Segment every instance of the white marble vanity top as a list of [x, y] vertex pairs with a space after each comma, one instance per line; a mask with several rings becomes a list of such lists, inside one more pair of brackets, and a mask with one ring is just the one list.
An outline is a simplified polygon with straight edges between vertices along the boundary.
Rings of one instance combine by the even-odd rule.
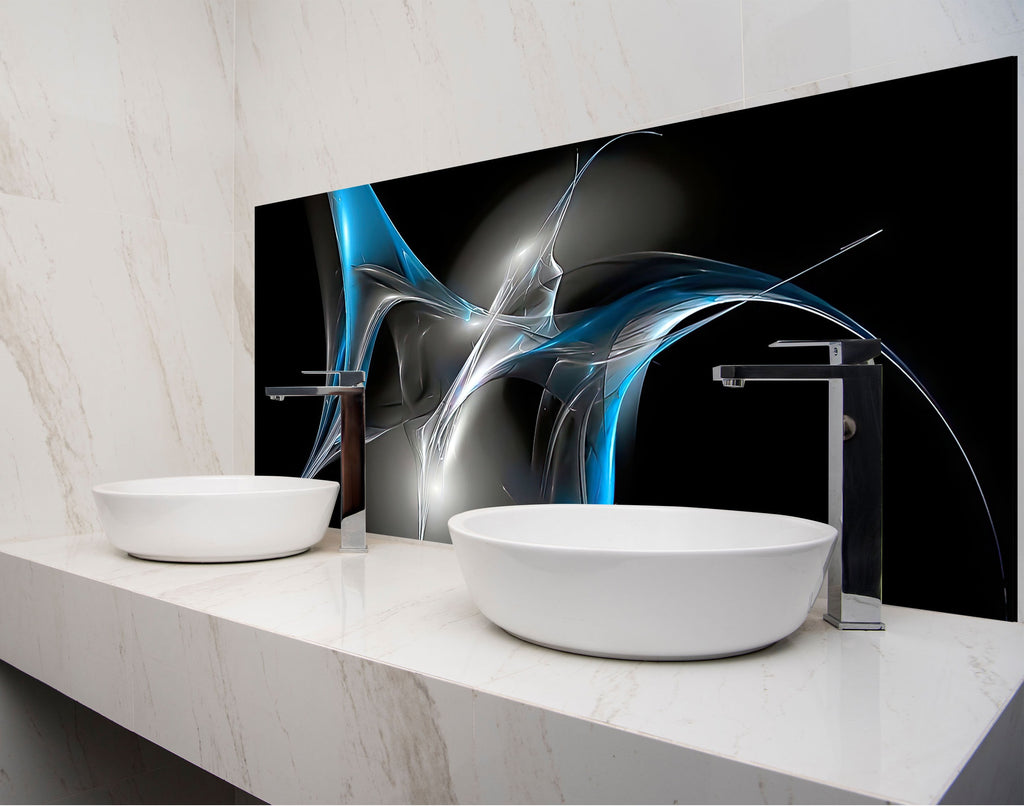
[[[593, 802], [846, 800], [939, 801], [975, 755], [973, 775], [1004, 775], [1001, 765], [1024, 768], [1024, 748], [1002, 746], [1020, 740], [1024, 718], [1024, 625], [886, 606], [886, 632], [840, 632], [826, 625], [815, 610], [797, 633], [764, 651], [726, 660], [663, 663], [594, 659], [537, 647], [509, 636], [483, 618], [470, 600], [451, 546], [371, 535], [366, 555], [340, 555], [334, 531], [307, 554], [270, 561], [213, 565], [166, 564], [131, 559], [98, 534], [0, 543], [0, 657], [100, 712], [262, 798], [292, 802], [575, 801]], [[974, 752], [1002, 715], [985, 753]]]

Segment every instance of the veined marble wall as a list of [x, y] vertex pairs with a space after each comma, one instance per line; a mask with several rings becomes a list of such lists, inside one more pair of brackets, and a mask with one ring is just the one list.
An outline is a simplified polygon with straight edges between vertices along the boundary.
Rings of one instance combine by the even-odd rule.
[[[275, 0], [238, 0], [235, 177], [235, 302], [239, 328], [235, 352], [235, 396], [240, 403], [253, 395], [253, 207], [261, 204], [706, 115], [1024, 53], [1024, 9], [1014, 0], [781, 0], [597, 0], [587, 3], [460, 0], [364, 0], [343, 3], [314, 0], [283, 5]], [[238, 405], [235, 420], [235, 467], [249, 472], [253, 465], [252, 410]], [[1019, 550], [1018, 573], [1024, 577], [1024, 550]]]
[[2, 0], [0, 14], [0, 386], [4, 391], [0, 432], [0, 539], [93, 531], [98, 521], [90, 490], [96, 482], [136, 476], [226, 471], [232, 466], [232, 235], [234, 44], [233, 0], [194, 0], [144, 4], [106, 0]]

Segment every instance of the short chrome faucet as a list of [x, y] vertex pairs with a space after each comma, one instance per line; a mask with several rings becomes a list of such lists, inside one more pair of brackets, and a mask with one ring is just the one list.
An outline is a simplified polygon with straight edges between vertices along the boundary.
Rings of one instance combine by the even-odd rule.
[[881, 353], [881, 342], [875, 338], [825, 341], [784, 340], [771, 343], [771, 347], [828, 347], [830, 359], [829, 364], [767, 365], [724, 365], [713, 367], [713, 378], [728, 387], [741, 387], [748, 381], [829, 381], [828, 443], [829, 447], [829, 523], [838, 530], [837, 544], [829, 561], [826, 621], [840, 629], [881, 630], [882, 544], [882, 366], [873, 362]]
[[310, 386], [265, 387], [265, 392], [272, 400], [283, 400], [287, 397], [315, 397], [334, 396], [338, 397], [341, 439], [339, 462], [341, 506], [340, 510], [341, 552], [366, 552], [365, 497], [365, 371], [304, 371], [303, 374], [324, 374], [335, 378], [335, 385]]

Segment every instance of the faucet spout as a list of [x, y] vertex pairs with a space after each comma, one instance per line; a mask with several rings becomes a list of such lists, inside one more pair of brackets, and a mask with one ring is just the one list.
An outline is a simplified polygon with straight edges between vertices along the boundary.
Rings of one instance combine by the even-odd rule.
[[721, 381], [725, 387], [740, 388], [747, 381], [823, 381], [864, 378], [870, 377], [880, 367], [869, 364], [845, 365], [818, 365], [810, 364], [770, 365], [721, 365], [713, 367], [713, 380]]
[[341, 540], [340, 550], [344, 552], [366, 552], [365, 501], [365, 371], [303, 371], [303, 374], [334, 375], [335, 385], [265, 387], [265, 394], [272, 400], [283, 400], [287, 397], [317, 397], [334, 396], [338, 397], [341, 438], [340, 452], [341, 518], [340, 522]]
[[828, 444], [829, 448], [829, 522], [838, 532], [837, 544], [830, 559], [828, 574], [828, 605], [825, 620], [839, 629], [881, 630], [882, 548], [882, 410], [882, 366], [873, 362], [881, 353], [881, 341], [874, 339], [824, 341], [776, 341], [770, 347], [828, 347], [828, 364], [724, 365], [713, 367], [713, 379], [730, 388], [740, 388], [748, 381], [828, 381], [829, 388]]

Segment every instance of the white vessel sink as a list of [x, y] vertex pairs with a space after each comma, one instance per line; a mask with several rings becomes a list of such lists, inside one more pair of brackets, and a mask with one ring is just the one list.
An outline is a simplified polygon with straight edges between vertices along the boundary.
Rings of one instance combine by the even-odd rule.
[[668, 507], [553, 504], [498, 507], [465, 511], [449, 519], [449, 530], [468, 589], [484, 616], [511, 634], [537, 644], [586, 655], [647, 660], [690, 660], [722, 657], [755, 651], [782, 639], [802, 625], [818, 593], [837, 531], [829, 525], [794, 517], [736, 511]]
[[106, 537], [118, 548], [142, 559], [187, 562], [222, 562], [278, 558], [302, 552], [322, 539], [332, 514], [339, 487], [338, 481], [270, 476], [187, 476], [113, 482], [95, 486], [93, 491]]

